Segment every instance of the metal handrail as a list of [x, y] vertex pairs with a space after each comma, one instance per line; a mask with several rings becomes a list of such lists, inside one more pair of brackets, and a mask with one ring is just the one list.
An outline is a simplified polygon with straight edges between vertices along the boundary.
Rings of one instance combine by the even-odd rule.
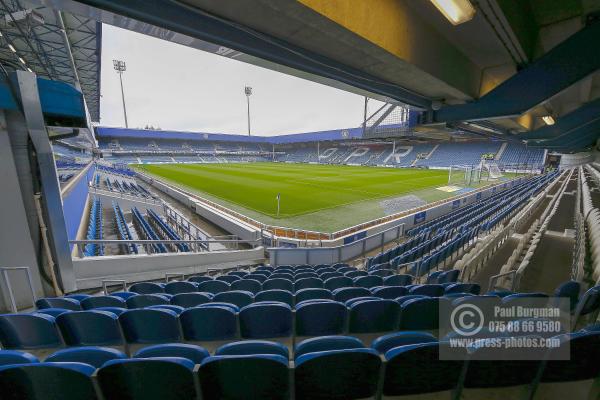
[[126, 281], [121, 279], [105, 279], [107, 280], [102, 280], [102, 283], [103, 291], [105, 295], [110, 295], [110, 293], [108, 289], [109, 283], [113, 283], [122, 285], [122, 290], [125, 291], [127, 290], [126, 285]]
[[2, 274], [8, 290], [9, 297], [11, 304], [11, 309], [14, 314], [18, 312], [15, 299], [14, 294], [10, 280], [8, 275], [8, 271], [25, 271], [27, 276], [28, 283], [30, 288], [33, 301], [34, 305], [37, 299], [31, 276], [30, 268], [25, 266], [19, 267], [0, 267], [0, 270]]
[[491, 284], [494, 282], [495, 283], [498, 279], [499, 278], [510, 275], [514, 275], [512, 282], [511, 288], [510, 291], [514, 290], [516, 279], [517, 270], [512, 270], [507, 272], [491, 276], [489, 280], [489, 282], [488, 291], [492, 291], [495, 286], [495, 285]]

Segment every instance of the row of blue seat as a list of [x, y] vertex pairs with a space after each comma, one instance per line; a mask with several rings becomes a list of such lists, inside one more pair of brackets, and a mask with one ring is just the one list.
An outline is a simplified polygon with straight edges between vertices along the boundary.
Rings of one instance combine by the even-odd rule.
[[[115, 217], [115, 223], [117, 227], [120, 240], [132, 240], [133, 237], [129, 228], [127, 224], [123, 213], [121, 208], [117, 202], [113, 200], [112, 204]], [[121, 246], [124, 253], [127, 254], [133, 253], [137, 255], [138, 251], [137, 246], [133, 244]]]
[[[140, 211], [135, 207], [131, 208], [132, 213], [134, 226], [135, 226], [138, 233], [143, 239], [150, 240], [161, 240], [149, 224], [144, 218]], [[152, 252], [159, 253], [168, 253], [167, 249], [165, 245], [161, 243], [147, 245], [147, 249], [152, 249]]]
[[[181, 240], [181, 238], [169, 225], [165, 223], [162, 219], [156, 212], [151, 209], [147, 209], [148, 218], [157, 230], [161, 232], [163, 236], [170, 240]], [[185, 252], [190, 252], [190, 247], [185, 243], [179, 243], [174, 246], [180, 251]]]
[[[94, 197], [92, 201], [89, 216], [89, 221], [86, 239], [89, 240], [97, 240], [103, 238], [103, 228], [102, 205], [100, 199]], [[87, 244], [84, 249], [84, 256], [100, 256], [104, 254], [104, 248], [102, 245], [92, 244]]]
[[[292, 397], [296, 399], [356, 399], [385, 396], [404, 396], [429, 394], [457, 398], [475, 391], [482, 398], [489, 398], [502, 388], [523, 390], [530, 399], [537, 390], [545, 394], [545, 399], [562, 399], [568, 384], [578, 383], [587, 386], [581, 391], [591, 393], [591, 383], [600, 373], [600, 333], [585, 331], [558, 336], [559, 348], [528, 350], [534, 358], [525, 360], [516, 357], [519, 350], [490, 348], [477, 341], [467, 352], [464, 348], [454, 348], [447, 342], [438, 342], [428, 337], [407, 338], [404, 344], [387, 350], [382, 357], [376, 349], [365, 347], [352, 338], [319, 338], [306, 345], [308, 351], [297, 355], [292, 367], [285, 355], [287, 349], [274, 343], [239, 343], [221, 347], [213, 357], [201, 348], [172, 345], [143, 349], [131, 359], [115, 350], [102, 348], [71, 350], [53, 355], [50, 362], [39, 363], [32, 355], [0, 354], [0, 361], [4, 358], [13, 362], [0, 367], [0, 396], [4, 399], [30, 400], [35, 399], [87, 400], [101, 397], [105, 399], [194, 399], [200, 396], [204, 399], [288, 399]], [[564, 351], [570, 349], [570, 359], [562, 360], [552, 356]], [[94, 386], [93, 379], [98, 379], [98, 392]], [[442, 354], [450, 354], [452, 358], [442, 358]]]

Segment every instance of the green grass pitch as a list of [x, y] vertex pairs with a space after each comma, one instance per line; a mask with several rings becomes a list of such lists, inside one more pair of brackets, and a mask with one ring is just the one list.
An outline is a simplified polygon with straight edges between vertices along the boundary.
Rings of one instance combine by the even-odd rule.
[[448, 178], [448, 172], [438, 170], [378, 168], [336, 165], [288, 164], [278, 163], [233, 163], [231, 164], [159, 164], [137, 166], [142, 170], [155, 176], [214, 199], [219, 199], [224, 201], [272, 218], [276, 218], [277, 206], [276, 195], [280, 193], [281, 199], [279, 220], [346, 206], [366, 201], [400, 196], [421, 190], [446, 185]]

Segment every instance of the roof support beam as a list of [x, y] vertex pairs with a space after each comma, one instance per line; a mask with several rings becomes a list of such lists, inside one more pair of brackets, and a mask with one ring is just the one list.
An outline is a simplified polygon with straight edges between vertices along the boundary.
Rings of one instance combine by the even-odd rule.
[[600, 23], [595, 22], [590, 24], [570, 37], [524, 69], [489, 92], [478, 100], [467, 104], [448, 106], [430, 113], [426, 122], [435, 123], [515, 117], [520, 115], [549, 99], [600, 68], [600, 54], [597, 50], [597, 45], [600, 41]]

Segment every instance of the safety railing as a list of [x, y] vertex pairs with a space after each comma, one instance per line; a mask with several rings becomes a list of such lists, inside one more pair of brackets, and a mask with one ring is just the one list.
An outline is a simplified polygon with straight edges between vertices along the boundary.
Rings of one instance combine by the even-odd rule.
[[[112, 246], [116, 247], [133, 245], [145, 247], [147, 250], [149, 246], [161, 244], [167, 247], [178, 244], [188, 244], [196, 252], [206, 252], [223, 250], [223, 244], [225, 244], [225, 248], [229, 250], [238, 250], [242, 243], [254, 248], [261, 246], [261, 239], [251, 240], [120, 240], [104, 239], [102, 240], [70, 240], [69, 243], [76, 246], [77, 250], [77, 254], [80, 258], [84, 257], [83, 251], [86, 245], [91, 244], [96, 244], [104, 246], [106, 248]], [[149, 250], [145, 253], [150, 254], [153, 252]], [[217, 249], [215, 245], [220, 245]], [[108, 254], [105, 250], [105, 254]]]
[[0, 270], [7, 288], [8, 293], [10, 302], [11, 310], [14, 314], [18, 312], [14, 291], [9, 275], [9, 271], [24, 271], [26, 274], [27, 280], [30, 290], [33, 305], [37, 300], [37, 296], [36, 296], [31, 275], [30, 268], [25, 266], [20, 267], [1, 267]]
[[[488, 288], [488, 292], [498, 289], [505, 289], [513, 291], [517, 285], [517, 270], [512, 270], [507, 272], [495, 275], [490, 277], [489, 282]], [[505, 286], [498, 286], [497, 283], [500, 278], [505, 278], [510, 277], [510, 287], [508, 288]]]

